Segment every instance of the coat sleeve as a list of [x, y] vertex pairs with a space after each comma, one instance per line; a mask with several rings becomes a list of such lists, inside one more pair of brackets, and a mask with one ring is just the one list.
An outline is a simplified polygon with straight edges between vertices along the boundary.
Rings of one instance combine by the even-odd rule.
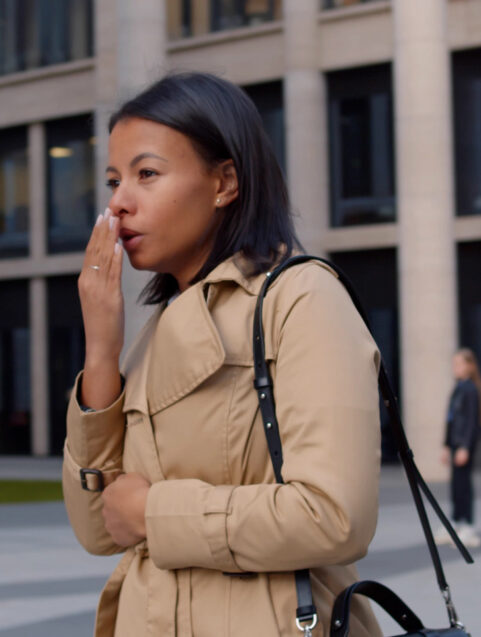
[[92, 412], [83, 412], [77, 400], [79, 383], [82, 377], [80, 373], [73, 388], [67, 414], [67, 436], [64, 448], [63, 475], [62, 479], [65, 505], [71, 525], [81, 545], [90, 553], [108, 555], [126, 550], [115, 544], [103, 524], [101, 493], [87, 491], [82, 488], [80, 478], [80, 468], [97, 469], [106, 474], [121, 471], [124, 430], [124, 415], [122, 411], [124, 397], [124, 393], [108, 408]]
[[467, 382], [464, 387], [462, 403], [462, 417], [464, 426], [460, 432], [459, 439], [459, 444], [472, 452], [476, 444], [479, 430], [479, 397], [477, 388], [473, 382]]
[[254, 571], [261, 572], [293, 570], [323, 565], [349, 563], [363, 556], [374, 533], [377, 518], [380, 435], [377, 380], [379, 360], [378, 350], [344, 288], [333, 275], [314, 264], [308, 264], [283, 282], [274, 313], [278, 318], [278, 350], [274, 381], [276, 408], [283, 445], [283, 484], [261, 484], [234, 486], [213, 486], [195, 479], [169, 480], [154, 484], [149, 491], [146, 512], [147, 540], [151, 557], [159, 568], [203, 567], [230, 572]]

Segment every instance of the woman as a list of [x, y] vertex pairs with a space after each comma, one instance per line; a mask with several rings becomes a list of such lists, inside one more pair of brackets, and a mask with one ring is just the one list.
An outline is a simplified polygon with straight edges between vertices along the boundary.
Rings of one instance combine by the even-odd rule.
[[[283, 178], [253, 104], [239, 88], [214, 76], [194, 73], [168, 76], [125, 105], [111, 119], [107, 182], [112, 191], [109, 208], [93, 229], [79, 283], [86, 339], [86, 359], [69, 406], [64, 468], [64, 494], [70, 520], [81, 544], [95, 554], [126, 552], [102, 593], [96, 620], [96, 636], [168, 635], [276, 637], [300, 634], [295, 624], [296, 594], [293, 570], [309, 567], [319, 622], [312, 635], [326, 636], [334, 597], [357, 577], [353, 562], [364, 555], [376, 527], [379, 461], [378, 350], [344, 289], [330, 270], [310, 261], [286, 271], [270, 288], [264, 304], [266, 355], [271, 367], [284, 456], [282, 485], [275, 482], [253, 384], [252, 325], [256, 298], [268, 270], [297, 247]], [[118, 362], [123, 343], [123, 311], [120, 279], [123, 251], [135, 268], [155, 273], [143, 294], [146, 301], [158, 307], [126, 357], [121, 376]], [[355, 600], [351, 635], [369, 637], [380, 634], [367, 602]]]
[[[474, 454], [478, 437], [480, 420], [480, 407], [479, 400], [481, 384], [481, 379], [475, 355], [470, 349], [465, 348], [459, 350], [453, 357], [453, 373], [456, 383], [450, 398], [448, 410], [445, 440], [441, 458], [443, 464], [451, 464], [451, 496], [453, 509], [452, 516], [453, 522], [460, 538], [466, 546], [477, 547], [481, 545], [481, 541], [474, 528], [472, 472]], [[450, 538], [446, 531], [440, 529], [435, 538], [438, 544], [451, 543]]]

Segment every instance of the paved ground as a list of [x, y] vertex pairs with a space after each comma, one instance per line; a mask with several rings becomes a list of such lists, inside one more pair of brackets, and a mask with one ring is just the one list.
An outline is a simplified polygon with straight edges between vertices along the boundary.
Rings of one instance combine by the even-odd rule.
[[[94, 557], [87, 554], [79, 547], [69, 526], [62, 503], [37, 504], [0, 506], [0, 637], [89, 637], [92, 633], [94, 611], [99, 592], [118, 557]], [[439, 593], [405, 478], [398, 468], [384, 468], [382, 474], [380, 518], [377, 532], [368, 556], [358, 564], [361, 577], [379, 580], [391, 587], [418, 613], [427, 625], [438, 627], [447, 625], [446, 613]], [[481, 615], [479, 609], [481, 586], [481, 549], [474, 550], [475, 564], [467, 567], [454, 549], [445, 546], [442, 551], [447, 576], [459, 614], [474, 637], [481, 636]], [[0, 477], [57, 478], [61, 464], [55, 459], [31, 461], [0, 457]], [[398, 634], [401, 630], [380, 611], [378, 615], [386, 635]], [[435, 485], [436, 494], [447, 509], [446, 485]], [[477, 504], [481, 519], [481, 473], [476, 476], [478, 499]]]

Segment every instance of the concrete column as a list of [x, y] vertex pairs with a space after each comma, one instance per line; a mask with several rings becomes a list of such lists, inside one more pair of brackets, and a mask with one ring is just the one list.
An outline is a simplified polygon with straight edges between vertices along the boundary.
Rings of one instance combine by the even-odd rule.
[[32, 409], [31, 440], [32, 455], [39, 456], [49, 455], [49, 418], [48, 347], [47, 308], [46, 289], [46, 278], [32, 278], [30, 282], [30, 315], [31, 337], [31, 365], [30, 376]]
[[30, 256], [35, 259], [41, 258], [45, 255], [47, 250], [46, 243], [47, 230], [46, 193], [46, 167], [45, 144], [45, 130], [43, 124], [38, 123], [30, 126], [28, 130], [29, 174], [29, 226], [30, 248]]
[[[33, 455], [41, 456], [49, 454], [49, 395], [48, 372], [48, 344], [46, 282], [45, 278], [32, 278], [30, 282], [29, 292], [30, 324], [31, 331], [30, 346], [30, 375], [31, 397], [31, 447]], [[47, 215], [46, 210], [46, 177], [45, 132], [42, 124], [34, 124], [29, 127], [28, 143], [29, 155], [29, 215], [30, 256], [35, 260], [42, 258], [46, 252]]]
[[394, 0], [395, 56], [395, 103], [400, 265], [403, 414], [410, 442], [415, 452], [418, 464], [428, 479], [442, 479], [446, 473], [439, 463], [439, 452], [443, 434], [447, 400], [452, 386], [451, 357], [457, 345], [456, 302], [456, 267], [453, 225], [453, 165], [450, 75], [446, 27], [446, 0]]
[[328, 225], [327, 133], [325, 83], [324, 78], [319, 70], [318, 49], [318, 24], [319, 0], [284, 0], [283, 7], [285, 30], [285, 66], [284, 89], [287, 153], [287, 173], [293, 209], [300, 214], [295, 221], [301, 241], [309, 252], [321, 254], [323, 234]]
[[[165, 0], [143, 0], [140, 12], [137, 0], [97, 0], [96, 5], [95, 36], [97, 57], [96, 74], [96, 143], [97, 181], [99, 185], [98, 204], [99, 211], [103, 211], [108, 202], [109, 194], [103, 184], [105, 180], [105, 168], [108, 162], [108, 120], [110, 116], [122, 102], [134, 96], [164, 74], [167, 70], [166, 54], [167, 24]], [[150, 277], [148, 273], [135, 271], [130, 265], [125, 254], [122, 281], [125, 302], [126, 317], [125, 332], [125, 350], [130, 344], [150, 313], [149, 309], [143, 308], [136, 303], [139, 293]]]
[[121, 100], [128, 99], [157, 79], [167, 71], [166, 56], [167, 32], [167, 17], [165, 0], [142, 0], [142, 8], [139, 12], [139, 5], [137, 0], [117, 0], [117, 22], [118, 36], [117, 59], [117, 83]]

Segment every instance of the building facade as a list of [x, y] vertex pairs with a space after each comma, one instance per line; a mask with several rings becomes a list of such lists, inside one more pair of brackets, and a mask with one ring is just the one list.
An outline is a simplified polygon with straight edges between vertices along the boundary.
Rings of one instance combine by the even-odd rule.
[[[57, 454], [62, 450], [66, 401], [77, 370], [81, 367], [84, 347], [81, 316], [76, 287], [86, 242], [95, 217], [109, 201], [103, 173], [107, 162], [107, 120], [118, 104], [170, 70], [203, 70], [222, 75], [244, 87], [258, 107], [289, 184], [299, 234], [308, 252], [329, 256], [351, 276], [362, 297], [387, 366], [397, 389], [406, 427], [420, 467], [430, 479], [444, 476], [438, 462], [448, 395], [452, 387], [451, 356], [458, 345], [470, 346], [481, 356], [481, 146], [481, 0], [142, 0], [0, 0], [0, 417], [0, 453]], [[123, 277], [128, 314], [126, 340], [130, 342], [148, 313], [134, 303], [146, 277], [126, 265]], [[383, 454], [388, 461], [393, 453], [389, 433], [383, 432]]]

